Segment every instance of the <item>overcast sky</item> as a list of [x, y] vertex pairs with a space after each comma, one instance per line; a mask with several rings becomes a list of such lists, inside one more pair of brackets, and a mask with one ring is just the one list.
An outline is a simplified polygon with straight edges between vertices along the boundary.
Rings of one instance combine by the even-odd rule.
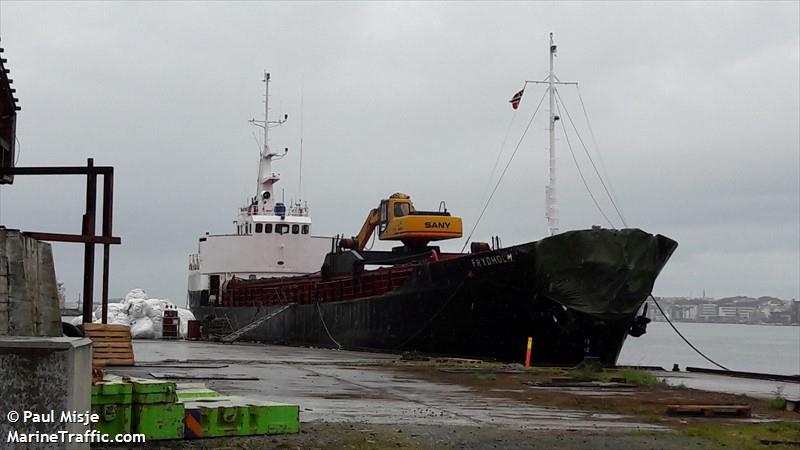
[[[0, 35], [22, 110], [18, 115], [19, 165], [77, 165], [94, 156], [97, 165], [113, 165], [116, 171], [114, 228], [124, 245], [111, 248], [111, 295], [118, 298], [137, 286], [156, 296], [185, 301], [187, 258], [203, 232], [231, 232], [235, 210], [255, 191], [258, 151], [248, 119], [262, 114], [262, 70], [272, 72], [272, 112], [290, 114], [290, 122], [272, 134], [271, 145], [291, 148], [288, 156], [276, 164], [287, 199], [298, 197], [299, 143], [303, 121], [303, 196], [310, 204], [315, 234], [356, 233], [369, 209], [393, 191], [408, 192], [420, 209], [435, 209], [441, 200], [471, 228], [477, 219], [495, 160], [509, 129], [500, 164], [504, 166], [544, 90], [530, 85], [516, 115], [507, 101], [525, 80], [543, 79], [548, 69], [548, 33], [554, 31], [559, 50], [555, 68], [560, 80], [578, 80], [597, 142], [595, 149], [574, 87], [561, 87], [562, 98], [602, 171], [603, 166], [628, 225], [671, 237], [681, 244], [656, 284], [655, 295], [762, 296], [800, 298], [800, 17], [797, 3], [424, 3], [41, 3], [1, 2]], [[533, 123], [473, 238], [486, 241], [498, 234], [506, 246], [545, 237], [544, 187], [547, 182], [546, 110]], [[12, 229], [79, 233], [84, 200], [85, 179], [18, 177], [13, 186], [1, 187], [0, 223]], [[558, 138], [559, 198], [563, 230], [605, 224], [582, 184], [560, 128]], [[65, 282], [69, 301], [81, 291], [82, 249], [78, 244], [53, 244], [58, 278]], [[577, 159], [603, 209], [618, 227], [619, 223], [573, 131], [569, 133]], [[463, 240], [443, 246], [460, 250]]]

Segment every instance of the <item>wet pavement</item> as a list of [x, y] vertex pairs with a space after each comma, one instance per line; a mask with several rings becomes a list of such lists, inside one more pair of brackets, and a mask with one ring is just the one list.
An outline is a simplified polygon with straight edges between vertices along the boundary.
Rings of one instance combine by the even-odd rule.
[[677, 372], [655, 371], [652, 375], [662, 378], [669, 384], [675, 386], [683, 386], [707, 391], [740, 394], [758, 398], [771, 399], [777, 396], [785, 398], [800, 400], [800, 383], [795, 383], [755, 379], [731, 377], [720, 375], [691, 372]]
[[[138, 340], [133, 342], [137, 367], [110, 369], [115, 374], [148, 377], [150, 373], [166, 372], [196, 378], [222, 394], [299, 404], [302, 422], [349, 422], [383, 424], [415, 424], [453, 426], [501, 426], [524, 430], [668, 430], [662, 426], [638, 423], [633, 418], [617, 415], [537, 406], [513, 400], [491, 397], [491, 393], [478, 393], [464, 386], [429, 381], [408, 372], [401, 372], [379, 364], [396, 359], [397, 355], [267, 345], [225, 344], [179, 341], [150, 341]], [[213, 379], [218, 376], [258, 378], [254, 380]]]

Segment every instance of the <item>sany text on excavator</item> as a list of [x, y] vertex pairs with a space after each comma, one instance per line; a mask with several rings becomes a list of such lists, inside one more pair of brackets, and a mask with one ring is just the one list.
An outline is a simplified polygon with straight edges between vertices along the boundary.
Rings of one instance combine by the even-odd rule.
[[[428, 246], [429, 242], [462, 237], [462, 218], [450, 215], [442, 201], [439, 211], [420, 211], [416, 210], [409, 196], [402, 193], [395, 193], [380, 202], [379, 206], [370, 211], [357, 237], [339, 239], [336, 250], [328, 254], [322, 268], [323, 275], [358, 272], [367, 264], [379, 265], [384, 264], [396, 264], [411, 261], [420, 257], [439, 253], [439, 248]], [[378, 227], [378, 239], [383, 240], [401, 241], [403, 246], [396, 247], [389, 251], [371, 251], [364, 250]]]

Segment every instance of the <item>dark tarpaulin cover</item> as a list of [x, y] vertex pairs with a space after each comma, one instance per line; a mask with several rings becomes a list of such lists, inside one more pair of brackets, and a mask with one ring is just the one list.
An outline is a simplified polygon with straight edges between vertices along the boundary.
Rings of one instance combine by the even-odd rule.
[[638, 229], [611, 230], [607, 229], [591, 229], [566, 232], [546, 238], [536, 243], [536, 274], [538, 293], [577, 311], [603, 318], [613, 318], [633, 314], [651, 292], [656, 278], [677, 246], [677, 242], [661, 235], [653, 235]]

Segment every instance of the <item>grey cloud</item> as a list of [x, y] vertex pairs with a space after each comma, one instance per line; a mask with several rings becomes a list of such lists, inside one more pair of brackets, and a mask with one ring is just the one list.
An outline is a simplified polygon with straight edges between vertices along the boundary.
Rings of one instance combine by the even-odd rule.
[[[800, 298], [800, 135], [800, 12], [796, 3], [433, 3], [48, 3], [2, 2], [2, 40], [23, 108], [18, 125], [22, 146], [21, 165], [78, 164], [88, 156], [117, 168], [116, 228], [125, 245], [112, 250], [112, 295], [119, 296], [139, 285], [155, 295], [184, 299], [186, 258], [202, 232], [229, 232], [235, 208], [253, 193], [257, 152], [248, 119], [261, 114], [261, 70], [273, 72], [273, 113], [288, 112], [291, 121], [273, 135], [273, 146], [290, 146], [290, 155], [279, 164], [287, 197], [296, 196], [301, 114], [304, 129], [303, 194], [309, 200], [318, 234], [354, 233], [379, 198], [395, 191], [408, 191], [422, 207], [435, 207], [441, 199], [470, 226], [477, 217], [490, 169], [512, 114], [507, 101], [525, 79], [541, 79], [547, 71], [547, 33], [554, 30], [559, 48], [557, 71], [562, 79], [579, 81], [617, 198], [631, 224], [679, 239], [681, 246], [657, 285], [657, 294], [682, 295], [705, 288], [713, 295], [773, 295]], [[482, 240], [499, 233], [507, 244], [541, 238], [546, 232], [543, 213], [547, 158], [544, 122], [537, 120], [474, 237]], [[2, 188], [1, 221], [9, 227], [77, 232], [83, 200], [82, 181], [37, 179]], [[560, 199], [564, 228], [580, 228], [602, 222], [581, 185], [563, 139], [559, 137]], [[80, 289], [81, 250], [60, 243], [56, 249], [57, 269], [73, 298]], [[509, 154], [542, 91], [529, 88], [504, 153]], [[571, 113], [583, 125], [576, 94], [566, 87], [562, 92]], [[594, 192], [602, 198], [601, 187], [593, 180]], [[461, 241], [444, 245], [459, 250]]]

